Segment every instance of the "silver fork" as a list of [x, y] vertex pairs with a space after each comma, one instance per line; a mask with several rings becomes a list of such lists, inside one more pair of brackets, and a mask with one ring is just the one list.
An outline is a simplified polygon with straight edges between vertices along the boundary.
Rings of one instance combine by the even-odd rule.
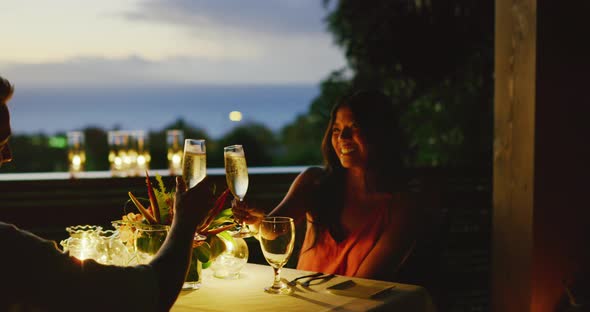
[[296, 285], [298, 280], [306, 278], [312, 278], [317, 277], [325, 274], [321, 272], [317, 272], [317, 273], [301, 276], [294, 279], [288, 282], [289, 287], [290, 286], [294, 286]]
[[329, 275], [325, 275], [314, 277], [309, 279], [303, 283], [301, 283], [302, 286], [307, 288], [308, 287], [309, 287], [311, 282], [315, 280], [321, 279], [324, 280], [329, 280], [336, 276], [335, 274], [327, 274]]

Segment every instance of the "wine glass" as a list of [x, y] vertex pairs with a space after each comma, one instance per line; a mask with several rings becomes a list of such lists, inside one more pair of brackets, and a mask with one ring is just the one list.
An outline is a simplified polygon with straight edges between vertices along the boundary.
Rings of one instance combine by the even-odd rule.
[[[206, 156], [205, 139], [185, 139], [184, 144], [184, 148], [182, 164], [182, 177], [189, 188], [194, 187], [206, 177]], [[207, 237], [196, 232], [195, 234], [194, 240], [203, 240]]]
[[272, 286], [265, 288], [265, 292], [273, 294], [289, 294], [294, 290], [285, 283], [280, 280], [280, 270], [288, 261], [293, 251], [295, 238], [295, 227], [293, 219], [288, 217], [265, 217], [261, 223], [259, 231], [261, 248], [265, 258], [274, 271], [274, 281]]
[[[247, 191], [249, 182], [248, 177], [248, 173], [244, 150], [242, 145], [233, 145], [224, 147], [224, 158], [227, 184], [234, 197], [240, 201], [243, 201]], [[233, 236], [243, 238], [251, 236], [251, 234], [245, 222], [242, 222], [239, 231], [233, 234]]]
[[201, 139], [197, 140], [193, 139], [186, 139], [184, 143], [184, 149], [182, 167], [182, 176], [189, 188], [192, 188], [204, 179], [206, 175], [206, 157], [205, 140]]

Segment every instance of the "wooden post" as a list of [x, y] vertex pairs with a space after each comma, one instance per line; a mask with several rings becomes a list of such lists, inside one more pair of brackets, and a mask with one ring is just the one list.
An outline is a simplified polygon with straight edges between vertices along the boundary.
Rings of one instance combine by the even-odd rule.
[[533, 192], [534, 184], [535, 88], [536, 28], [535, 1], [496, 0], [495, 67], [495, 89], [494, 156], [492, 269], [492, 311], [527, 311], [530, 300], [530, 269], [533, 241]]
[[586, 41], [590, 34], [589, 2], [583, 1], [496, 0], [495, 62], [495, 113], [492, 290], [492, 311], [554, 311], [565, 291], [561, 280], [570, 280], [575, 276], [587, 271], [590, 264], [590, 197], [590, 164], [590, 50]]

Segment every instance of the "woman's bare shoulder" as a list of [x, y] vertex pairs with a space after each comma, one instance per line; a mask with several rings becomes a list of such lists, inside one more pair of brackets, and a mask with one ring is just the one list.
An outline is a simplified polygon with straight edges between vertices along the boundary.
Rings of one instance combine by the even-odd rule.
[[301, 175], [304, 175], [311, 178], [320, 178], [326, 175], [326, 171], [325, 169], [321, 167], [313, 166], [314, 167], [309, 167], [302, 172]]
[[313, 185], [317, 185], [322, 178], [326, 175], [326, 171], [323, 168], [319, 167], [310, 167], [306, 169], [301, 173], [300, 173], [296, 180], [298, 184], [303, 184], [311, 186]]

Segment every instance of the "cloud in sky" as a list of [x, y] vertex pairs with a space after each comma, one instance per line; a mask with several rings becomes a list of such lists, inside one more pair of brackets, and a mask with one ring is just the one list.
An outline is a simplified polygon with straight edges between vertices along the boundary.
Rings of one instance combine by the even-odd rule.
[[[35, 87], [94, 86], [123, 86], [165, 84], [210, 84], [214, 85], [233, 84], [315, 84], [325, 77], [337, 64], [329, 65], [315, 58], [318, 55], [305, 55], [307, 51], [300, 51], [299, 58], [287, 59], [280, 57], [271, 59], [233, 60], [215, 60], [199, 58], [179, 57], [156, 61], [149, 60], [136, 56], [118, 59], [94, 58], [82, 58], [70, 59], [63, 62], [54, 62], [31, 64], [22, 63], [0, 66], [1, 74], [7, 77], [17, 85], [26, 85]], [[288, 62], [289, 68], [284, 64]]]
[[261, 33], [268, 33], [281, 36], [288, 35], [312, 34], [323, 33], [325, 27], [322, 21], [325, 14], [321, 1], [315, 0], [215, 0], [149, 0], [140, 4], [137, 11], [127, 13], [126, 16], [131, 19], [155, 20], [168, 23], [185, 25], [196, 30], [202, 27], [206, 29], [222, 29], [226, 31]]
[[[0, 18], [14, 27], [0, 31], [0, 35], [11, 45], [0, 53], [0, 74], [18, 83], [39, 86], [79, 85], [83, 86], [120, 84], [127, 85], [151, 83], [264, 84], [316, 83], [333, 70], [343, 67], [345, 63], [342, 52], [334, 46], [322, 20], [326, 13], [319, 0], [115, 0], [89, 1], [86, 6], [72, 0], [53, 0], [50, 8], [41, 2], [22, 0], [11, 4], [12, 8], [0, 14]], [[18, 18], [13, 17], [15, 12], [20, 13]]]

